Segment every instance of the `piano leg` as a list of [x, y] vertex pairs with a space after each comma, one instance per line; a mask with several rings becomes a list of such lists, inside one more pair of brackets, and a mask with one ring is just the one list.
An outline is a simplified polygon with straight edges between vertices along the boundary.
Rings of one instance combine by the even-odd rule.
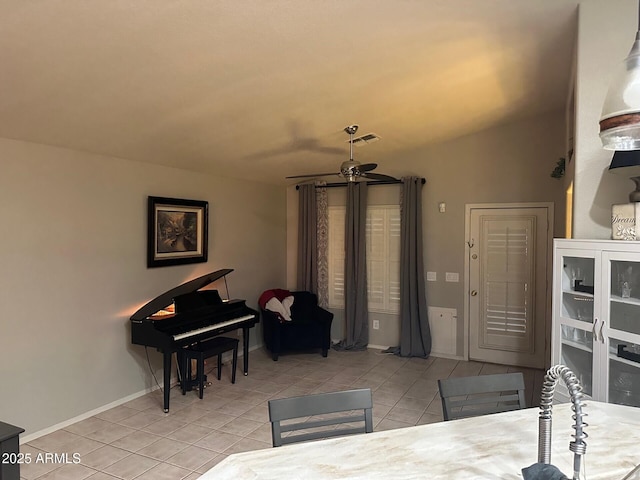
[[243, 327], [243, 367], [244, 371], [243, 372], [246, 377], [248, 374], [248, 368], [249, 336], [249, 327]]
[[164, 412], [167, 413], [169, 412], [169, 403], [171, 384], [171, 373], [172, 353], [169, 351], [163, 351], [163, 363], [164, 385]]
[[182, 395], [186, 395], [186, 391], [190, 389], [188, 384], [188, 380], [191, 376], [190, 368], [190, 363], [187, 359], [185, 354], [179, 350], [176, 353], [178, 363], [177, 367], [178, 371], [177, 371], [179, 382], [181, 389]]

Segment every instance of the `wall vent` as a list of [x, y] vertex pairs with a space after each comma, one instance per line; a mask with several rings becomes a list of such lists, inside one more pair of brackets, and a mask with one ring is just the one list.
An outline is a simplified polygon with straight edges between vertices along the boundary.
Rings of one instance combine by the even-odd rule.
[[457, 310], [455, 309], [431, 306], [428, 306], [428, 315], [432, 339], [432, 348], [431, 352], [434, 356], [453, 357], [456, 355], [457, 324]]

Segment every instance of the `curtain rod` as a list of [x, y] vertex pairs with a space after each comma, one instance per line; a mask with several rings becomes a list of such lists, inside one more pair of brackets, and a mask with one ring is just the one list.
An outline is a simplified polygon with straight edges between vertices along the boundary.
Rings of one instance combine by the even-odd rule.
[[[386, 185], [401, 184], [403, 180], [382, 180], [378, 181], [374, 181], [366, 182], [369, 186], [382, 185]], [[337, 183], [328, 183], [324, 185], [315, 185], [315, 188], [326, 187], [324, 188], [342, 187], [347, 186], [349, 182], [341, 182]], [[427, 182], [425, 178], [420, 178], [423, 185]], [[296, 190], [299, 190], [300, 185], [296, 185]]]

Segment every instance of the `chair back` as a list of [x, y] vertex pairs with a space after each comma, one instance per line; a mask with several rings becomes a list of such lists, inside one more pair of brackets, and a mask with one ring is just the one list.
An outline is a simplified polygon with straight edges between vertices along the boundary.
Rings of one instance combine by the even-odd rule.
[[[297, 442], [361, 433], [371, 433], [373, 429], [372, 408], [373, 404], [371, 389], [367, 388], [278, 399], [268, 400], [269, 414], [272, 430], [272, 439], [274, 447]], [[286, 432], [292, 433], [283, 437]]]
[[442, 402], [443, 416], [445, 421], [462, 418], [514, 410], [526, 408], [524, 380], [521, 372], [513, 373], [452, 378], [438, 380], [439, 391]]

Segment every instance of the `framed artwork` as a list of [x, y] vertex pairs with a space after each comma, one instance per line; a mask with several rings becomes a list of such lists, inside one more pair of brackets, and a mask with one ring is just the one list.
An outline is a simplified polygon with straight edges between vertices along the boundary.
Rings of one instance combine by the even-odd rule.
[[208, 253], [208, 202], [201, 201], [148, 196], [148, 233], [147, 264], [148, 268], [167, 266], [206, 262]]

